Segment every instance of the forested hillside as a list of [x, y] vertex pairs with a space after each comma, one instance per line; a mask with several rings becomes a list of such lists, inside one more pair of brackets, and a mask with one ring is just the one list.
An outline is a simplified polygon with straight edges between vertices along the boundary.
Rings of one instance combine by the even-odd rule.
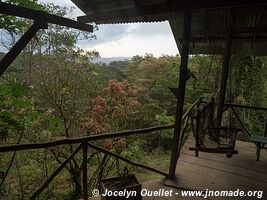
[[[1, 78], [0, 83], [0, 145], [24, 143], [33, 143], [98, 134], [117, 131], [141, 128], [164, 124], [171, 124], [174, 120], [176, 99], [168, 87], [177, 87], [179, 70], [180, 57], [164, 55], [160, 57], [155, 57], [150, 54], [143, 56], [135, 56], [128, 60], [112, 62], [108, 64], [93, 62], [102, 55], [97, 52], [88, 52], [77, 47], [77, 41], [83, 39], [93, 39], [94, 35], [54, 25], [50, 25], [48, 30], [40, 31]], [[66, 145], [62, 147], [22, 152], [1, 153], [0, 160], [0, 192], [6, 193], [13, 199], [27, 199], [72, 151], [75, 145]], [[226, 102], [257, 106], [267, 107], [267, 57], [233, 56], [231, 62]], [[168, 165], [172, 140], [172, 131], [159, 131], [155, 133], [139, 137], [135, 136], [104, 141], [97, 143], [130, 159], [159, 166], [166, 169]], [[209, 99], [216, 96], [219, 84], [221, 63], [222, 56], [200, 55], [190, 57], [189, 62], [190, 76], [186, 90], [186, 101], [185, 110], [195, 100], [203, 96]], [[41, 195], [40, 199], [78, 199], [81, 192], [81, 157], [76, 157]], [[117, 160], [92, 151], [88, 160], [91, 175], [96, 179], [121, 172], [126, 164], [118, 164]], [[0, 24], [6, 39], [2, 45], [9, 49], [30, 25], [30, 21], [4, 16]], [[266, 117], [263, 113], [258, 114], [254, 112], [245, 110], [239, 110], [243, 120], [252, 132], [259, 132], [263, 130]], [[71, 10], [50, 4], [39, 5], [35, 0], [25, 6], [38, 8], [62, 16], [69, 14]], [[138, 173], [145, 174], [145, 171], [130, 168]], [[89, 186], [93, 189], [97, 182], [92, 181]], [[97, 167], [101, 161], [103, 165], [103, 170]], [[25, 1], [11, 1], [17, 3]]]

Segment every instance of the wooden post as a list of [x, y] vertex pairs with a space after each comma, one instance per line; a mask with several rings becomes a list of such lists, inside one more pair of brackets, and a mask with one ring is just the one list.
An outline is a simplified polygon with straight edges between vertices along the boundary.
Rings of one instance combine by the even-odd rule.
[[82, 180], [83, 186], [83, 200], [88, 200], [88, 192], [87, 177], [87, 165], [88, 149], [88, 145], [86, 141], [83, 145], [83, 165], [82, 163], [83, 167], [83, 182]]
[[219, 136], [219, 135], [222, 119], [224, 104], [224, 102], [226, 91], [227, 82], [229, 70], [229, 66], [231, 54], [232, 38], [232, 30], [230, 30], [227, 36], [226, 45], [224, 51], [223, 59], [223, 63], [222, 67], [220, 84], [218, 97], [217, 114], [216, 121], [216, 125], [215, 129], [217, 130], [216, 132], [218, 138]]
[[183, 38], [183, 42], [181, 52], [181, 61], [180, 68], [179, 83], [177, 97], [178, 95], [176, 110], [175, 123], [173, 141], [171, 157], [169, 172], [169, 177], [174, 179], [175, 175], [176, 168], [178, 157], [178, 150], [180, 142], [181, 127], [182, 121], [183, 109], [185, 93], [186, 83], [186, 79], [188, 71], [188, 62], [190, 39], [191, 28], [191, 24], [192, 12], [189, 10], [187, 10], [184, 15], [184, 19]]

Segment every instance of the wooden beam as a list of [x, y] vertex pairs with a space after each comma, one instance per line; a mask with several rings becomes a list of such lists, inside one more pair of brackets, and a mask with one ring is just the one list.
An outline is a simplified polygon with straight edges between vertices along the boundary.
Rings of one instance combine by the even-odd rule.
[[0, 64], [0, 76], [4, 73], [9, 66], [17, 57], [20, 53], [26, 46], [30, 41], [36, 34], [40, 29], [46, 29], [47, 27], [47, 23], [34, 22], [34, 23], [26, 32], [15, 44], [5, 56], [1, 59]]
[[[100, 16], [100, 14], [93, 14], [77, 17], [78, 21], [85, 23], [93, 22], [102, 21], [113, 19], [119, 19], [133, 17], [144, 17], [150, 15], [157, 15], [161, 14], [185, 12], [187, 7], [187, 1], [171, 1], [173, 2], [162, 3], [149, 5], [145, 5], [132, 8], [113, 10], [115, 11], [102, 12]], [[190, 0], [190, 7], [192, 11], [199, 10], [205, 10], [220, 9], [238, 7], [254, 6], [261, 5], [266, 5], [266, 0], [234, 0], [236, 1], [228, 0], [200, 0], [202, 1], [196, 0]], [[82, 9], [85, 10], [87, 9]]]
[[162, 125], [164, 126], [159, 126], [142, 129], [132, 130], [119, 132], [102, 134], [76, 138], [68, 138], [60, 140], [55, 140], [55, 141], [39, 143], [27, 144], [18, 144], [3, 146], [0, 147], [0, 152], [5, 152], [16, 151], [33, 149], [37, 149], [48, 148], [56, 146], [71, 144], [75, 144], [80, 143], [93, 141], [105, 139], [110, 138], [123, 137], [133, 135], [144, 134], [156, 131], [170, 129], [174, 128], [174, 125]]
[[13, 5], [6, 3], [0, 1], [0, 13], [3, 14], [15, 16], [30, 19], [37, 21], [44, 21], [48, 23], [55, 24], [72, 28], [82, 30], [82, 31], [93, 32], [93, 26], [83, 23], [79, 22], [66, 18], [46, 13], [47, 12], [26, 8], [21, 6]]
[[183, 113], [184, 99], [185, 95], [186, 81], [186, 76], [188, 72], [188, 64], [189, 50], [191, 31], [191, 25], [192, 13], [189, 9], [184, 15], [183, 40], [181, 51], [181, 59], [180, 68], [179, 83], [177, 96], [178, 96], [176, 108], [175, 123], [173, 139], [171, 158], [170, 164], [169, 173], [170, 178], [174, 178], [175, 176], [177, 162], [178, 158], [177, 156], [179, 151], [181, 130]]
[[[232, 39], [232, 30], [229, 30], [228, 36], [227, 37], [226, 44], [223, 57], [223, 62], [222, 66], [220, 84], [218, 98], [217, 110], [216, 125], [217, 127], [221, 127], [222, 117], [223, 113], [224, 105], [226, 90], [228, 75], [229, 71], [230, 59], [231, 55]], [[218, 132], [216, 135], [218, 136], [220, 130], [218, 130]]]

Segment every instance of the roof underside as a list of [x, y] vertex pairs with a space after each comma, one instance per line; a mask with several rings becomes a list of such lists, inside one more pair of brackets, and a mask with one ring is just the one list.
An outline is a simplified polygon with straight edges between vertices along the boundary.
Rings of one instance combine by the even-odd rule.
[[[230, 27], [234, 31], [233, 36], [232, 54], [255, 55], [267, 55], [267, 19], [266, 0], [191, 0], [190, 7], [192, 11], [192, 44], [190, 47], [190, 54], [222, 54], [225, 38]], [[172, 0], [71, 0], [87, 15], [78, 18], [81, 22], [101, 24], [113, 24], [137, 22], [160, 22], [168, 20], [170, 24], [177, 44], [180, 49], [182, 39], [183, 27], [183, 15], [186, 8], [186, 1]]]

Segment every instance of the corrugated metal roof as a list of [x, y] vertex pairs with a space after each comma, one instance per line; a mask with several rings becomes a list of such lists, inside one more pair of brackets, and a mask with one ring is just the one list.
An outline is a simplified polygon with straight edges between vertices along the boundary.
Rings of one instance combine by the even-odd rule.
[[[258, 5], [242, 6], [239, 7], [238, 0], [231, 1], [227, 0], [212, 1], [208, 0], [191, 0], [191, 6], [194, 7], [192, 18], [192, 42], [190, 50], [190, 54], [221, 54], [223, 50], [226, 33], [229, 28], [244, 28], [259, 29], [267, 27], [267, 19], [266, 0], [246, 0], [247, 3], [255, 2]], [[72, 0], [80, 9], [88, 15], [90, 21], [92, 21], [98, 24], [112, 24], [138, 22], [159, 22], [169, 20], [178, 48], [181, 44], [183, 24], [183, 12], [175, 12], [174, 8], [167, 5], [171, 5], [179, 1], [167, 0], [83, 0]], [[233, 36], [232, 54], [267, 55], [267, 30], [266, 32], [256, 33], [235, 33]], [[219, 2], [222, 6], [221, 8], [211, 8], [207, 5], [207, 9], [203, 9], [201, 3], [205, 1], [216, 6], [215, 2]], [[230, 5], [229, 2], [234, 2], [233, 7], [222, 7], [225, 5]], [[158, 5], [164, 5], [161, 10]], [[181, 4], [181, 8], [185, 5]], [[150, 7], [152, 12], [149, 11]]]

